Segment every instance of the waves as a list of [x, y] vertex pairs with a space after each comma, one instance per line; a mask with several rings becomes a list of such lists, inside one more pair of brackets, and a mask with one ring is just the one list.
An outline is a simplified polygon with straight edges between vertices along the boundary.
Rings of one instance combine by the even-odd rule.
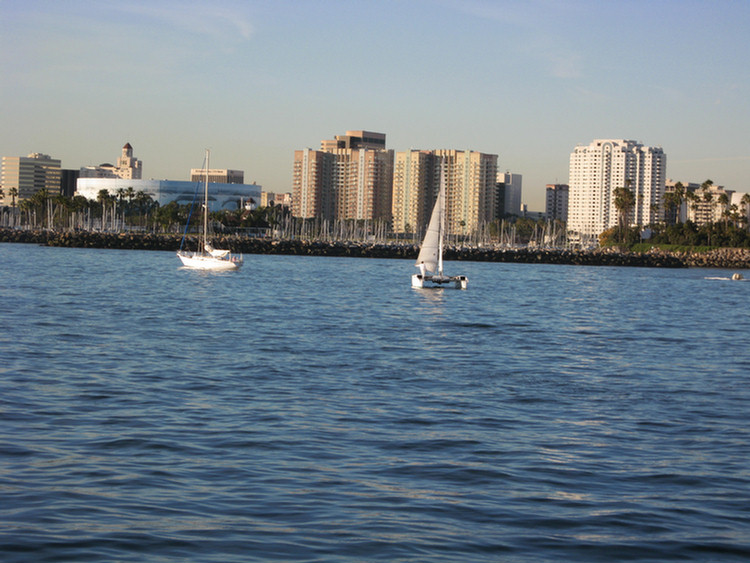
[[694, 297], [705, 273], [598, 269], [582, 278], [579, 268], [466, 263], [474, 285], [467, 292], [414, 292], [409, 286], [410, 262], [256, 256], [238, 276], [198, 277], [178, 268], [171, 253], [119, 253], [0, 245], [15, 306], [0, 312], [3, 323], [0, 410], [0, 558], [4, 561], [668, 561], [745, 561], [749, 555], [747, 499], [750, 434], [745, 419], [749, 397], [745, 315], [731, 304], [735, 294], [705, 304]]

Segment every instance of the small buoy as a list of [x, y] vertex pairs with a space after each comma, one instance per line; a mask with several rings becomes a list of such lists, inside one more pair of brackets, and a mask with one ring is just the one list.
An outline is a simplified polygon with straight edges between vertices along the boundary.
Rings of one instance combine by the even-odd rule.
[[734, 273], [732, 276], [732, 280], [741, 280], [743, 279], [743, 275], [739, 273]]

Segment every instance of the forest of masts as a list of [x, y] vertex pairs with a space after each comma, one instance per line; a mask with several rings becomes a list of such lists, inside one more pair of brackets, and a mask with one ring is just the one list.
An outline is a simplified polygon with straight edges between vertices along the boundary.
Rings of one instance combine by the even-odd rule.
[[[101, 192], [96, 201], [81, 197], [48, 196], [41, 191], [15, 205], [0, 208], [0, 227], [36, 230], [111, 232], [182, 233], [189, 221], [189, 232], [197, 232], [200, 227], [200, 215], [195, 206], [172, 203], [160, 206], [149, 197], [139, 193], [114, 196]], [[388, 220], [331, 220], [319, 218], [298, 218], [291, 215], [288, 209], [278, 205], [264, 207], [210, 213], [212, 232], [286, 240], [297, 239], [326, 242], [350, 242], [384, 244], [419, 244], [424, 234], [424, 227], [408, 233], [394, 233]], [[551, 248], [567, 247], [565, 225], [559, 221], [549, 222], [515, 218], [482, 224], [471, 233], [446, 236], [445, 245], [476, 247], [490, 246], [512, 248], [528, 246]]]

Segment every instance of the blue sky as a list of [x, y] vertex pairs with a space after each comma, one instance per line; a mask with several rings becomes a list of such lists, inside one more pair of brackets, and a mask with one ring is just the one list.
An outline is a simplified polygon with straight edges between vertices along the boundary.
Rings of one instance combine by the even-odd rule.
[[542, 210], [545, 183], [567, 182], [569, 156], [576, 145], [598, 138], [626, 138], [665, 149], [668, 177], [697, 183], [709, 179], [737, 191], [750, 192], [750, 2], [671, 0], [590, 1], [392, 0], [214, 0], [210, 2], [167, 0], [112, 2], [76, 0], [0, 0], [0, 156], [16, 156], [39, 151], [61, 159], [64, 169], [115, 161], [127, 140], [144, 164], [144, 178], [186, 179], [190, 169], [202, 166], [204, 148], [212, 149], [212, 167], [245, 169], [245, 178], [273, 192], [290, 191], [293, 150], [310, 147], [347, 130], [363, 129], [386, 133], [388, 149], [460, 149], [499, 154], [499, 167], [523, 175], [524, 200], [532, 210]]

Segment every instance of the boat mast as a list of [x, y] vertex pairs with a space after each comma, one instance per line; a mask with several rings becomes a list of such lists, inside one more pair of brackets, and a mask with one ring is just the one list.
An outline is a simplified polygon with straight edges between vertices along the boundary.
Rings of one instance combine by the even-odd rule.
[[438, 252], [438, 275], [442, 277], [443, 275], [443, 236], [445, 228], [444, 222], [445, 218], [445, 178], [444, 173], [441, 173], [440, 187], [438, 196], [439, 214], [440, 212], [439, 221]]
[[204, 189], [204, 211], [203, 232], [202, 251], [205, 251], [205, 247], [207, 243], [207, 236], [208, 214], [208, 182], [209, 166], [210, 150], [206, 148], [206, 161]]

